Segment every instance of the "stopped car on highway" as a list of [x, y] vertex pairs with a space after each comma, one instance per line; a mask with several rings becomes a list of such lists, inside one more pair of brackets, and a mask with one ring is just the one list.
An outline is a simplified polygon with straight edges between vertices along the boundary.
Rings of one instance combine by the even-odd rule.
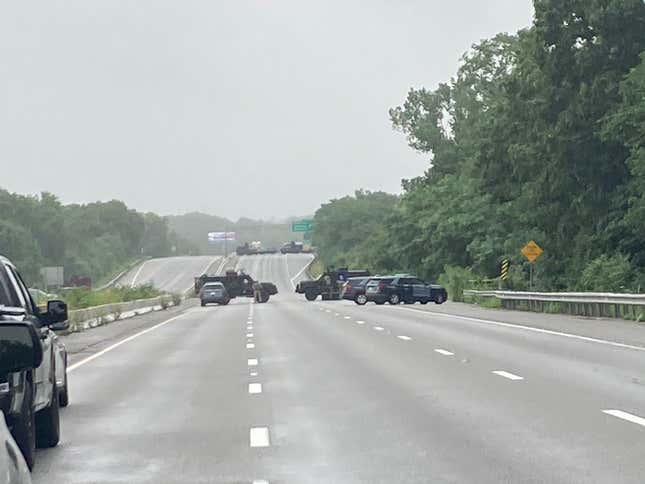
[[59, 406], [68, 404], [67, 376], [66, 371], [67, 356], [63, 346], [53, 331], [67, 329], [68, 325], [67, 305], [62, 301], [54, 300], [48, 302], [46, 310], [42, 310], [34, 304], [26, 285], [15, 266], [7, 259], [0, 255], [0, 330], [4, 330], [6, 340], [5, 347], [8, 351], [19, 347], [17, 341], [27, 341], [17, 339], [21, 334], [17, 328], [27, 327], [35, 337], [36, 352], [41, 355], [35, 367], [12, 365], [10, 357], [5, 363], [6, 351], [2, 353], [3, 365], [0, 375], [0, 409], [4, 412], [7, 424], [19, 447], [30, 469], [34, 466], [35, 447], [55, 447], [60, 439]]
[[314, 301], [321, 295], [323, 300], [340, 300], [343, 287], [348, 280], [352, 278], [370, 276], [370, 272], [366, 270], [358, 269], [338, 268], [338, 269], [329, 268], [315, 280], [304, 280], [299, 282], [295, 288], [295, 292], [299, 294], [304, 294], [307, 301]]
[[342, 299], [352, 300], [359, 305], [364, 305], [367, 303], [366, 286], [370, 279], [370, 277], [352, 277], [347, 280], [343, 287], [341, 294]]
[[230, 297], [224, 285], [220, 282], [210, 282], [203, 285], [199, 292], [200, 302], [201, 300], [201, 306], [205, 306], [210, 303], [216, 303], [222, 305], [227, 305], [230, 301]]
[[448, 296], [446, 289], [439, 285], [426, 283], [422, 280], [410, 275], [396, 275], [386, 277], [374, 278], [369, 281], [366, 286], [366, 296], [368, 301], [372, 301], [378, 304], [388, 303], [394, 305], [401, 303], [412, 304], [419, 302], [422, 304], [426, 304], [431, 301], [437, 304], [441, 304], [446, 301]]
[[229, 298], [244, 297], [253, 297], [257, 303], [265, 303], [269, 301], [270, 296], [277, 294], [278, 290], [275, 284], [268, 282], [260, 282], [256, 281], [249, 275], [241, 271], [228, 270], [224, 275], [212, 275], [204, 274], [195, 278], [194, 285], [195, 294], [199, 296], [202, 289], [206, 284], [220, 282], [225, 288]]

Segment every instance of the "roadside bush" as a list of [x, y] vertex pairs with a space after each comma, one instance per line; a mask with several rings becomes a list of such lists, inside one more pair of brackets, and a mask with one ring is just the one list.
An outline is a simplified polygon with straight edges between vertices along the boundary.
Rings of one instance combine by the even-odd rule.
[[447, 289], [449, 296], [453, 301], [460, 302], [464, 301], [463, 291], [469, 286], [469, 281], [474, 280], [475, 276], [469, 268], [448, 265], [444, 267], [444, 271], [440, 276], [438, 280], [439, 284], [443, 285]]
[[630, 289], [633, 284], [634, 278], [634, 273], [628, 257], [622, 254], [611, 255], [611, 256], [604, 254], [588, 263], [583, 271], [580, 279], [581, 289], [589, 291], [623, 292]]
[[110, 288], [96, 292], [86, 288], [77, 288], [62, 291], [60, 295], [62, 299], [66, 301], [70, 310], [92, 307], [112, 303], [126, 302], [141, 299], [147, 299], [156, 297], [164, 294], [150, 285], [143, 285], [132, 288], [130, 287], [120, 287]]

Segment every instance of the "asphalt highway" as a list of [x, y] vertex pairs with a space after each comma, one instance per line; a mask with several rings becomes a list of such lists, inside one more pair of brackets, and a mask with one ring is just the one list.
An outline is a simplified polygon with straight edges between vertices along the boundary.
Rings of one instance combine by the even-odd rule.
[[162, 290], [172, 292], [182, 293], [193, 286], [194, 278], [208, 271], [215, 272], [218, 264], [222, 258], [218, 256], [177, 256], [179, 257], [157, 258], [147, 260], [130, 270], [116, 282], [123, 286], [135, 286], [149, 283]]
[[[482, 309], [466, 305], [358, 306], [348, 301], [310, 302], [293, 293], [293, 286], [302, 276], [310, 255], [275, 255], [241, 257], [237, 265], [258, 280], [276, 282], [280, 292], [266, 304], [252, 304], [249, 299], [237, 299], [227, 306], [200, 308], [193, 301], [174, 309], [116, 323], [80, 335], [72, 335], [66, 342], [72, 347], [70, 381], [71, 405], [62, 411], [60, 446], [38, 452], [34, 476], [35, 483], [372, 483], [642, 483], [645, 477], [645, 351], [643, 329], [636, 324]], [[162, 285], [187, 270], [165, 270]]]

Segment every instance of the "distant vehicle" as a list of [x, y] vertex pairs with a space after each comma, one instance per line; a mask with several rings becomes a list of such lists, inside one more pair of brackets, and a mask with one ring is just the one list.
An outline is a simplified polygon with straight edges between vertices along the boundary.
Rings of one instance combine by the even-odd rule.
[[289, 254], [289, 253], [293, 254], [302, 253], [303, 251], [303, 243], [301, 242], [292, 241], [287, 243], [286, 243], [281, 247], [280, 252], [283, 254]]
[[[60, 439], [59, 406], [65, 406], [68, 402], [67, 377], [67, 353], [53, 331], [68, 329], [67, 305], [63, 301], [55, 300], [48, 301], [46, 310], [42, 310], [35, 305], [28, 290], [16, 268], [8, 259], [0, 256], [0, 329], [5, 335], [5, 346], [0, 353], [3, 367], [0, 371], [0, 409], [4, 412], [7, 424], [30, 469], [34, 466], [35, 447], [55, 447]], [[7, 357], [16, 349], [16, 341], [28, 346], [30, 340], [25, 337], [30, 333], [37, 344], [35, 349], [37, 365], [18, 365], [18, 356]]]
[[249, 255], [274, 254], [278, 250], [274, 248], [264, 248], [259, 240], [252, 242], [248, 242], [236, 248], [236, 252], [238, 256]]
[[329, 268], [326, 272], [321, 275], [318, 279], [301, 281], [296, 285], [295, 292], [300, 294], [304, 294], [306, 299], [310, 301], [316, 300], [318, 296], [322, 296], [322, 300], [336, 300], [340, 299], [342, 287], [348, 279], [356, 277], [366, 277], [370, 275], [369, 271], [365, 270], [350, 270], [346, 268], [340, 268], [336, 270]]
[[248, 242], [247, 242], [242, 245], [237, 247], [236, 249], [236, 253], [238, 256], [251, 255], [257, 254], [257, 253], [251, 246]]
[[369, 280], [367, 284], [366, 289], [367, 300], [380, 304], [388, 303], [394, 305], [401, 303], [412, 304], [419, 301], [422, 305], [432, 301], [437, 304], [441, 304], [447, 300], [447, 293], [446, 289], [439, 285], [429, 284], [413, 276], [407, 275], [396, 275]]
[[230, 302], [230, 298], [224, 285], [220, 282], [208, 282], [202, 286], [199, 292], [199, 296], [201, 301], [201, 306], [205, 306], [210, 303], [216, 303], [222, 305], [226, 305]]
[[348, 279], [344, 285], [341, 292], [341, 298], [354, 301], [357, 305], [365, 305], [367, 302], [367, 297], [365, 293], [367, 283], [371, 279], [368, 277], [354, 277]]
[[21, 452], [17, 445], [6, 424], [4, 413], [0, 410], [0, 484], [32, 484], [30, 471]]
[[209, 283], [219, 282], [223, 284], [230, 298], [243, 297], [253, 297], [259, 303], [266, 303], [269, 299], [271, 295], [277, 294], [277, 288], [274, 283], [254, 281], [251, 276], [241, 271], [237, 272], [233, 270], [228, 270], [225, 275], [216, 276], [205, 274], [195, 278], [194, 286], [195, 294], [199, 295], [202, 287]]
[[85, 276], [81, 276], [75, 275], [76, 276], [72, 276], [69, 280], [68, 285], [74, 287], [82, 287], [91, 288], [92, 286], [92, 281], [90, 277]]

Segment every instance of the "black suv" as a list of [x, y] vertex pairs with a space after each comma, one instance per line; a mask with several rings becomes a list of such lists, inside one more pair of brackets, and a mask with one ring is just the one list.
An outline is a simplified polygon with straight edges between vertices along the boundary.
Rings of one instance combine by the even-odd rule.
[[419, 302], [424, 305], [433, 300], [436, 304], [441, 304], [446, 301], [448, 296], [446, 289], [439, 285], [429, 284], [413, 276], [407, 275], [398, 275], [396, 276], [370, 280], [367, 285], [366, 290], [366, 296], [369, 301], [373, 301], [377, 304], [383, 304], [387, 302], [394, 305], [401, 303], [412, 304]]
[[371, 277], [353, 277], [348, 279], [343, 288], [341, 294], [341, 298], [354, 301], [357, 305], [363, 305], [367, 303], [366, 286]]

